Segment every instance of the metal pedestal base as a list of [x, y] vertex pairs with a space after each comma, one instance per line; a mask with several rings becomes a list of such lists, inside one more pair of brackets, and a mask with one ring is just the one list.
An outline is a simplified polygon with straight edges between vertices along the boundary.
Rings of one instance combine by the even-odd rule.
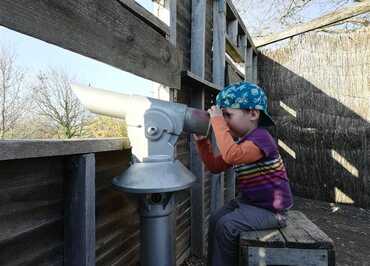
[[173, 193], [156, 193], [152, 194], [146, 194], [141, 200], [141, 266], [171, 266], [175, 265], [175, 231], [173, 230], [175, 227], [175, 221], [173, 213], [175, 206], [175, 198]]

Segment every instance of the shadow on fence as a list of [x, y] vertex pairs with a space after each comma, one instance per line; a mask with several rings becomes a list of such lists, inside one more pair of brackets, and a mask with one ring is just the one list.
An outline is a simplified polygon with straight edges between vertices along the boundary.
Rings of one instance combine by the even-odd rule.
[[[259, 57], [260, 84], [267, 90], [270, 102], [270, 110], [277, 124], [273, 131], [282, 152], [294, 193], [305, 197], [327, 201], [347, 203], [366, 208], [370, 206], [370, 195], [369, 191], [370, 125], [365, 117], [369, 118], [369, 100], [362, 96], [352, 88], [351, 92], [357, 94], [349, 96], [349, 88], [340, 84], [331, 84], [332, 91], [337, 97], [329, 96], [327, 91], [322, 90], [303, 77], [263, 54]], [[328, 77], [331, 81], [335, 81], [335, 77]], [[313, 74], [314, 79], [320, 79]], [[326, 76], [321, 76], [324, 80]]]

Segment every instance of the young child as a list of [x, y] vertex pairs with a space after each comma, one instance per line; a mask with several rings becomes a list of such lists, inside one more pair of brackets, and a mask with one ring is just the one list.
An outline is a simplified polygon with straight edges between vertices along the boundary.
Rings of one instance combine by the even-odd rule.
[[220, 155], [214, 156], [210, 142], [205, 137], [194, 135], [200, 155], [207, 168], [213, 173], [219, 173], [232, 166], [235, 171], [238, 196], [211, 215], [209, 227], [208, 244], [208, 265], [225, 266], [237, 265], [237, 243], [240, 232], [273, 228], [278, 228], [286, 226], [286, 210], [292, 206], [292, 196], [285, 168], [276, 144], [269, 132], [261, 126], [273, 125], [273, 122], [267, 111], [267, 98], [263, 90], [255, 84], [246, 82], [226, 86], [217, 96], [216, 100], [217, 106], [213, 106], [208, 110]]

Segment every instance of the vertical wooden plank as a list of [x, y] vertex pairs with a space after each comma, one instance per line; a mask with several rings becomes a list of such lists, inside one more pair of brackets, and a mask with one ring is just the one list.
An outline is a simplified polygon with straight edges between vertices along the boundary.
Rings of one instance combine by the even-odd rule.
[[206, 0], [192, 0], [192, 15], [191, 38], [191, 72], [204, 79], [205, 65], [205, 33], [206, 11]]
[[213, 3], [213, 83], [217, 84], [221, 89], [224, 85], [225, 63], [225, 43], [226, 23], [226, 19], [225, 12], [226, 8], [224, 0], [215, 0]]
[[[245, 33], [243, 32], [238, 31], [237, 41], [238, 41], [237, 45], [239, 49], [239, 53], [240, 52], [242, 57], [244, 58], [244, 62], [247, 62], [245, 61], [246, 57], [246, 47], [247, 39]], [[240, 31], [240, 28], [239, 29]]]
[[64, 265], [73, 266], [91, 266], [95, 265], [95, 190], [95, 154], [83, 154], [85, 155], [73, 156], [67, 160], [68, 166], [68, 173], [66, 177], [65, 190], [65, 230], [64, 235], [65, 239], [64, 258]]
[[[170, 23], [170, 31], [169, 40], [176, 48], [177, 40], [177, 29], [176, 31], [177, 25], [177, 0], [166, 0], [166, 6], [167, 4], [169, 9]], [[172, 225], [171, 230], [174, 240], [173, 242], [176, 247], [176, 211], [173, 211], [171, 214]], [[177, 99], [178, 89], [181, 89], [181, 85], [180, 88], [168, 88], [169, 90], [169, 101], [173, 102], [177, 102]], [[175, 145], [175, 154], [177, 154], [177, 148]]]
[[[191, 190], [191, 209], [192, 213], [191, 230], [191, 254], [200, 257], [204, 257], [205, 248], [204, 233], [205, 229], [204, 218], [204, 193], [205, 189], [204, 174], [204, 166], [196, 150], [195, 142], [190, 141], [190, 157], [191, 171], [196, 175], [197, 179]], [[205, 75], [205, 34], [206, 12], [206, 0], [192, 0], [192, 14], [191, 37], [191, 72], [204, 79]], [[191, 92], [191, 106], [196, 108], [203, 109], [205, 108], [205, 93], [204, 89], [198, 89]]]
[[257, 70], [258, 68], [258, 57], [256, 53], [253, 53], [253, 65], [252, 70], [253, 68], [252, 74], [252, 78], [253, 82], [257, 84], [258, 82]]
[[212, 212], [218, 209], [224, 205], [224, 180], [225, 176], [223, 172], [219, 174], [212, 174], [211, 181], [211, 212]]
[[[224, 188], [225, 184], [224, 183], [225, 176], [224, 172], [219, 174], [212, 174], [211, 181], [211, 211], [217, 210], [218, 209], [224, 205]], [[213, 154], [219, 153], [219, 151], [216, 142], [215, 136], [216, 135], [212, 134]]]
[[[241, 51], [245, 51], [246, 42], [245, 33], [243, 36], [242, 32], [239, 32], [239, 24], [237, 19], [230, 21], [227, 22], [227, 32], [230, 39], [234, 42], [237, 47], [241, 48], [240, 52]], [[226, 202], [227, 202], [235, 198], [235, 177], [233, 169], [228, 169], [224, 174], [224, 179], [226, 192], [224, 194], [224, 198]], [[242, 52], [242, 56], [246, 59], [245, 56], [246, 52]], [[221, 186], [221, 189], [223, 189], [223, 186]], [[227, 73], [226, 75], [228, 75], [228, 70]], [[241, 35], [238, 34], [240, 33]], [[229, 81], [230, 83], [230, 78]]]
[[245, 54], [245, 80], [248, 81], [253, 82], [253, 50], [252, 46], [250, 46], [249, 42], [247, 42]]
[[238, 39], [237, 41], [238, 29], [238, 20], [236, 19], [232, 20], [227, 22], [227, 33], [229, 37], [229, 38], [237, 47]]
[[[224, 87], [225, 81], [225, 46], [226, 24], [226, 4], [224, 0], [215, 0], [213, 3], [213, 82], [221, 88]], [[221, 207], [223, 205], [224, 193], [224, 178], [223, 174], [212, 176], [211, 187], [211, 210]], [[215, 141], [213, 141], [214, 149], [217, 149], [217, 146], [215, 145]]]
[[226, 189], [225, 198], [225, 202], [227, 202], [235, 198], [235, 173], [233, 169], [231, 168], [226, 171], [225, 172], [225, 178], [226, 186], [225, 184]]
[[[205, 213], [204, 197], [205, 191], [205, 171], [204, 166], [197, 152], [195, 143], [192, 141], [190, 141], [190, 168], [193, 173], [197, 178], [191, 189], [191, 253], [196, 256], [203, 257], [205, 253]], [[195, 108], [204, 109], [204, 102], [205, 94], [203, 89], [201, 90], [196, 90], [192, 91], [191, 101], [190, 105]]]
[[168, 0], [170, 1], [169, 5], [170, 15], [170, 37], [169, 39], [172, 44], [176, 47], [177, 33], [176, 27], [177, 23], [177, 0]]

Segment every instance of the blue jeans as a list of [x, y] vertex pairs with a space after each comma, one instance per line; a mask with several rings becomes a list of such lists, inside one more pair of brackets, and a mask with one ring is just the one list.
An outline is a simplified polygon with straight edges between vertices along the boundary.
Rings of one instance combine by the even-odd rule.
[[230, 266], [237, 265], [237, 257], [238, 251], [237, 249], [240, 232], [245, 231], [261, 230], [266, 229], [280, 228], [286, 226], [286, 216], [283, 214], [277, 214], [265, 209], [260, 208], [240, 202], [238, 199], [234, 199], [226, 204], [221, 208], [213, 213], [210, 218], [208, 236], [208, 266]]

